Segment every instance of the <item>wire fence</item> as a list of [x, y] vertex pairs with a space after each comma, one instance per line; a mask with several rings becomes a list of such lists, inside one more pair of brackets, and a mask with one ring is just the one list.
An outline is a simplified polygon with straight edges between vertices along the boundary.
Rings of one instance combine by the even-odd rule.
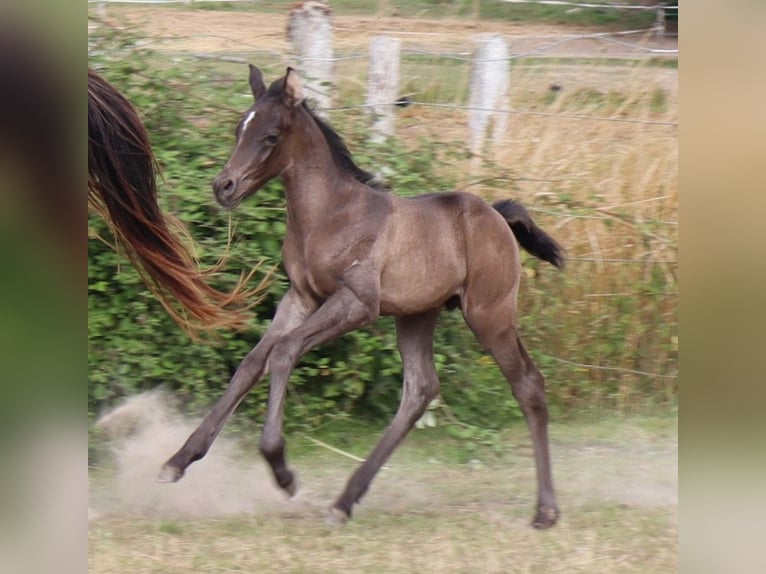
[[[660, 2], [639, 4], [618, 4], [608, 1], [597, 3], [581, 3], [558, 0], [501, 0], [510, 4], [529, 4], [552, 5], [571, 7], [580, 7], [604, 9], [651, 10], [655, 10], [659, 7], [670, 7], [677, 10], [678, 4], [668, 6]], [[195, 0], [87, 0], [89, 4], [185, 4], [190, 5], [195, 3]], [[196, 4], [207, 4], [224, 3], [228, 4], [239, 3], [244, 3], [257, 4], [260, 0], [196, 0]]]
[[[601, 121], [623, 123], [631, 123], [674, 127], [678, 127], [678, 122], [674, 121], [645, 120], [632, 118], [604, 117], [589, 115], [536, 111], [532, 110], [487, 108], [472, 106], [412, 100], [408, 100], [407, 105], [456, 110], [463, 111], [484, 111], [499, 114], [522, 114], [558, 119], [571, 119], [591, 121]], [[399, 100], [387, 102], [380, 102], [372, 104], [354, 104], [341, 106], [323, 107], [315, 108], [320, 111], [338, 111], [393, 106], [400, 104]]]
[[[589, 3], [583, 3], [560, 0], [503, 0], [503, 2], [511, 4], [531, 4], [546, 5], [563, 6], [573, 8], [581, 7], [588, 8], [604, 9], [625, 10], [657, 10], [658, 7], [664, 5], [659, 2], [639, 4], [619, 4], [611, 2]], [[677, 9], [677, 5], [673, 7]]]
[[[677, 55], [678, 48], [660, 48], [649, 45], [648, 38], [654, 29], [642, 29], [605, 33], [571, 34], [528, 49], [513, 52], [507, 57], [496, 61], [524, 65], [524, 60], [536, 56], [548, 57], [552, 61], [585, 57], [594, 62], [589, 66], [595, 69], [616, 59], [640, 60], [644, 54], [672, 57]], [[489, 108], [467, 105], [466, 96], [452, 93], [448, 101], [439, 101], [439, 94], [429, 94], [429, 98], [408, 97], [407, 106], [462, 112], [490, 112], [494, 114], [530, 116], [556, 121], [569, 120], [650, 126], [661, 128], [678, 128], [678, 119], [639, 117], [628, 117], [623, 113], [599, 114], [533, 109], [510, 101], [507, 106]], [[163, 49], [173, 49], [173, 44], [186, 44], [195, 40], [218, 40], [224, 45], [211, 52], [185, 51], [185, 55], [196, 59], [238, 63], [250, 62], [255, 54], [262, 56], [265, 52], [269, 57], [283, 62], [292, 58], [284, 50], [269, 50], [261, 44], [250, 43], [226, 34], [185, 34], [147, 37], [142, 43], [146, 46], [154, 45]], [[437, 68], [450, 61], [465, 64], [463, 72], [477, 61], [470, 49], [458, 52], [428, 49], [421, 47], [405, 47], [402, 51], [402, 58], [417, 58], [429, 60], [419, 68]], [[355, 79], [366, 76], [366, 65], [369, 55], [366, 51], [357, 50], [349, 53], [337, 53], [330, 59], [336, 66], [337, 77], [333, 86], [347, 82], [358, 83]], [[563, 54], [556, 50], [565, 45], [584, 41], [606, 43], [630, 47], [634, 52], [627, 54], [591, 49], [585, 52], [568, 52]], [[398, 100], [371, 103], [343, 101], [320, 109], [327, 112], [339, 112], [391, 107], [402, 103]], [[617, 70], [611, 69], [593, 81], [599, 83], [613, 79], [616, 74], [630, 80], [631, 72], [625, 67]], [[551, 39], [545, 36], [531, 35], [521, 36], [510, 36], [512, 46], [525, 40], [537, 41]], [[169, 2], [173, 0], [131, 0], [127, 3], [151, 3]], [[636, 35], [642, 39], [637, 42], [624, 42], [618, 38]], [[237, 46], [233, 52], [226, 47], [232, 44]], [[629, 5], [602, 5], [615, 8]], [[573, 217], [595, 217], [579, 215], [572, 214]], [[307, 63], [318, 59], [306, 58]], [[439, 34], [426, 31], [426, 35]], [[408, 31], [398, 31], [398, 36]], [[551, 84], [553, 90], [558, 84]], [[554, 65], [546, 65], [549, 70]]]
[[[532, 49], [511, 53], [508, 57], [485, 60], [477, 59], [471, 51], [455, 52], [437, 51], [420, 48], [404, 48], [401, 55], [405, 58], [409, 56], [473, 64], [480, 61], [503, 62], [511, 63], [536, 56], [545, 56], [571, 59], [584, 58], [595, 60], [641, 59], [646, 55], [678, 56], [678, 48], [659, 48], [640, 43], [621, 42], [617, 37], [630, 35], [646, 37], [653, 32], [654, 28], [636, 30], [568, 35]], [[253, 51], [261, 54], [265, 51], [271, 56], [284, 60], [289, 59], [283, 50], [264, 50], [263, 46], [234, 39], [230, 36], [211, 34], [188, 34], [183, 36], [160, 36], [146, 39], [143, 45], [148, 46], [152, 45], [170, 47], [175, 43], [187, 43], [191, 40], [202, 40], [209, 39], [238, 44], [236, 51], [220, 50], [213, 52], [190, 52], [189, 56], [200, 59], [245, 64], [251, 62]], [[410, 99], [407, 105], [468, 111], [483, 111], [501, 114], [523, 114], [556, 119], [571, 119], [677, 127], [679, 122], [660, 120], [552, 112], [519, 108], [484, 108], [449, 102], [421, 101]], [[609, 53], [605, 55], [593, 50], [564, 53], [554, 52], [558, 47], [584, 40], [611, 43], [629, 47], [635, 51], [630, 53]], [[351, 62], [359, 63], [356, 76], [365, 76], [369, 53], [364, 50], [350, 53], [339, 53], [330, 58], [304, 57], [302, 63], [309, 65], [316, 62], [346, 63]], [[399, 104], [398, 100], [372, 103], [351, 103], [318, 108], [324, 111], [343, 111], [358, 109], [390, 107]], [[527, 36], [526, 39], [539, 40], [545, 38], [540, 36]], [[520, 36], [512, 36], [511, 42], [521, 40]], [[152, 0], [131, 0], [138, 3]]]

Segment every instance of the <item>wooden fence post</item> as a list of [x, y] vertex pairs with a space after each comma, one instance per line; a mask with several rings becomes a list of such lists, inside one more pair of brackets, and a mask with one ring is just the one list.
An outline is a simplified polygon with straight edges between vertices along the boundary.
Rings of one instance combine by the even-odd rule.
[[[331, 90], [333, 66], [333, 58], [331, 8], [325, 1], [309, 0], [299, 4], [290, 11], [287, 31], [288, 37], [294, 48], [297, 65], [303, 79], [308, 98], [314, 100], [319, 108], [328, 107], [332, 104]], [[319, 110], [319, 115], [325, 115]]]
[[376, 36], [371, 39], [368, 72], [368, 89], [365, 103], [369, 106], [368, 110], [372, 117], [371, 140], [376, 143], [381, 143], [395, 134], [395, 108], [394, 103], [398, 96], [400, 53], [401, 42], [399, 38]]
[[509, 62], [510, 56], [508, 44], [502, 36], [495, 34], [482, 34], [473, 37], [477, 47], [474, 53], [470, 100], [470, 147], [472, 154], [479, 156], [483, 151], [488, 129], [491, 123], [493, 140], [502, 137], [507, 127], [508, 119], [507, 113], [497, 111], [507, 109], [510, 79]]

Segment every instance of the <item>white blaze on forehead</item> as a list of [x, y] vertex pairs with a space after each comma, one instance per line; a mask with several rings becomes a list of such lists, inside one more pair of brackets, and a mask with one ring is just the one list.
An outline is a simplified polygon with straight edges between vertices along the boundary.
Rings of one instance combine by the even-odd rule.
[[234, 154], [237, 150], [242, 140], [242, 137], [248, 125], [255, 115], [255, 110], [251, 110], [247, 115], [242, 125], [242, 128], [239, 135], [235, 149], [225, 167], [229, 168], [232, 159]]
[[246, 130], [249, 123], [253, 118], [255, 115], [255, 110], [252, 110], [246, 117], [243, 124], [242, 130], [243, 132]]

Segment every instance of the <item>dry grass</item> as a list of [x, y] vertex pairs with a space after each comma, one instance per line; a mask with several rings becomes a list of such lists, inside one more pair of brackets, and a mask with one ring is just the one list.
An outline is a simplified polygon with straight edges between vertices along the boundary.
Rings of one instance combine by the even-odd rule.
[[252, 572], [331, 573], [348, 571], [378, 573], [448, 573], [567, 572], [610, 573], [619, 572], [664, 573], [677, 571], [676, 528], [669, 513], [663, 510], [640, 510], [603, 505], [584, 509], [577, 517], [563, 523], [553, 531], [540, 533], [523, 526], [501, 513], [505, 509], [500, 504], [491, 512], [481, 512], [464, 508], [442, 513], [383, 514], [361, 518], [340, 530], [325, 528], [317, 518], [249, 517], [175, 523], [116, 520], [91, 528], [89, 573], [133, 573]]
[[[649, 386], [656, 400], [672, 402], [677, 392], [676, 370], [678, 325], [677, 264], [679, 198], [677, 70], [641, 63], [634, 65], [573, 65], [553, 62], [521, 64], [512, 68], [508, 110], [512, 110], [505, 135], [487, 143], [484, 160], [451, 161], [460, 187], [490, 199], [514, 197], [527, 204], [538, 222], [562, 242], [571, 260], [564, 279], [530, 269], [526, 284], [521, 290], [520, 308], [535, 318], [535, 328], [550, 321], [558, 334], [539, 337], [545, 346], [529, 345], [550, 355], [583, 364], [661, 374], [654, 378], [617, 371], [586, 368], [561, 370], [553, 376], [604, 389], [604, 400], [624, 410]], [[466, 142], [469, 111], [414, 107], [399, 115], [399, 134], [404, 138]], [[457, 69], [448, 92], [460, 102], [464, 91], [453, 85], [465, 83], [469, 73]], [[576, 383], [562, 394], [577, 403]], [[441, 101], [438, 86], [431, 89], [434, 101]]]
[[[152, 482], [161, 462], [181, 440], [191, 425], [168, 411], [156, 394], [135, 397], [110, 426], [128, 434], [113, 443], [116, 465], [91, 472], [91, 518], [89, 533], [89, 573], [291, 572], [525, 572], [671, 572], [677, 569], [677, 434], [675, 417], [619, 419], [551, 425], [554, 474], [563, 518], [554, 529], [541, 533], [530, 528], [534, 493], [534, 471], [528, 434], [523, 423], [500, 432], [492, 449], [448, 439], [437, 429], [414, 432], [378, 477], [350, 523], [341, 529], [323, 524], [325, 509], [358, 464], [297, 435], [287, 439], [302, 487], [296, 500], [286, 501], [273, 485], [262, 461], [245, 444], [229, 439], [217, 442], [208, 457], [192, 466], [178, 485], [159, 485]], [[361, 456], [377, 438], [372, 432], [350, 429], [326, 438]]]

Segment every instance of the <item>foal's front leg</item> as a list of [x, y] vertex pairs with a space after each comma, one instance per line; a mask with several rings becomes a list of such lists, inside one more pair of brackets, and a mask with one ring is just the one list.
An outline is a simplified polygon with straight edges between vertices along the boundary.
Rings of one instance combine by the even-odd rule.
[[282, 432], [282, 419], [287, 383], [291, 372], [301, 357], [313, 347], [331, 341], [348, 332], [372, 322], [378, 317], [378, 291], [374, 282], [356, 282], [356, 289], [350, 288], [348, 282], [335, 293], [301, 325], [275, 342], [269, 359], [270, 385], [268, 408], [260, 444], [261, 451], [271, 468], [277, 484], [292, 497], [297, 488], [293, 472], [288, 469], [285, 457], [285, 442]]
[[238, 367], [226, 391], [195, 431], [190, 436], [181, 449], [164, 464], [158, 479], [161, 482], [175, 482], [182, 477], [186, 469], [191, 463], [204, 457], [228, 418], [246, 395], [262, 377], [269, 366], [269, 358], [275, 342], [285, 333], [297, 327], [315, 307], [312, 301], [300, 297], [294, 290], [290, 289], [279, 303], [272, 323], [260, 341], [248, 354]]

